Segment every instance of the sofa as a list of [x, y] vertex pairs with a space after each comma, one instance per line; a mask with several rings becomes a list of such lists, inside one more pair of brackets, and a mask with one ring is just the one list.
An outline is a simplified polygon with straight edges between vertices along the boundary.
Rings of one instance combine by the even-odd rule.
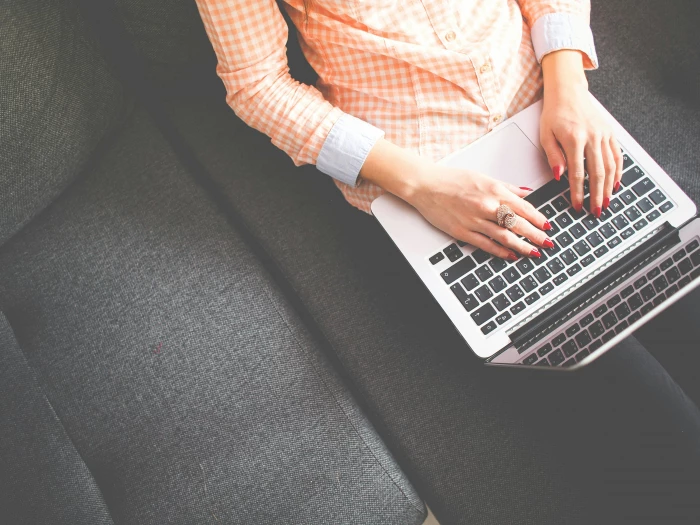
[[[610, 509], [595, 485], [596, 468], [578, 462], [565, 427], [558, 447], [539, 447], [544, 438], [527, 411], [527, 403], [546, 403], [552, 387], [527, 375], [487, 369], [474, 357], [373, 219], [347, 205], [331, 181], [311, 166], [297, 167], [264, 136], [247, 127], [227, 107], [214, 56], [193, 2], [182, 0], [12, 0], [0, 12], [0, 422], [0, 522], [11, 524], [193, 523], [300, 524], [422, 524], [428, 519], [444, 524], [519, 524], [603, 523]], [[697, 202], [700, 197], [700, 51], [698, 2], [594, 1], [592, 25], [603, 67], [590, 75], [591, 90]], [[301, 57], [292, 29], [288, 50], [293, 75], [311, 83], [315, 75]]]

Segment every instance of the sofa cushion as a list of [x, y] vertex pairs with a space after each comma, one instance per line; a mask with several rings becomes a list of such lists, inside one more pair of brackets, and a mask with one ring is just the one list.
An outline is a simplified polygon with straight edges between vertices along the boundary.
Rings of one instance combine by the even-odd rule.
[[[116, 523], [334, 523], [419, 524], [425, 518], [425, 508], [297, 316], [222, 213], [185, 172], [149, 118], [139, 109], [92, 169], [0, 250], [0, 307], [5, 312], [37, 380], [103, 494], [108, 510]], [[36, 469], [14, 473], [28, 483], [38, 474]], [[29, 506], [42, 494], [24, 493], [22, 502]]]
[[82, 18], [71, 2], [52, 0], [46, 2], [18, 0], [4, 3], [0, 15], [0, 146], [0, 244], [4, 242], [54, 199], [83, 169], [97, 145], [114, 127], [124, 113], [125, 101], [122, 89], [86, 34]]

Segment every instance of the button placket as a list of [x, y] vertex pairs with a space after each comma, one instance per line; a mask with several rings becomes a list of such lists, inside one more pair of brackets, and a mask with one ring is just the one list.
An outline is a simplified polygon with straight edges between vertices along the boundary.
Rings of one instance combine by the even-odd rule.
[[487, 109], [489, 113], [488, 129], [489, 131], [502, 122], [504, 118], [504, 113], [501, 109], [501, 101], [496, 87], [497, 83], [495, 78], [490, 56], [486, 55], [480, 60], [474, 60], [475, 66], [475, 70], [481, 89], [482, 96]]

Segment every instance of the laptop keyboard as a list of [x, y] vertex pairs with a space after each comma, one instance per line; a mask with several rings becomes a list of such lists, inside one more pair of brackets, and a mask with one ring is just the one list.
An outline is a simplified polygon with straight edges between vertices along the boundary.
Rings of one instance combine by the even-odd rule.
[[641, 231], [650, 223], [661, 222], [662, 215], [675, 207], [666, 195], [627, 154], [623, 153], [624, 163], [620, 189], [612, 197], [609, 208], [603, 211], [599, 219], [584, 211], [590, 208], [588, 179], [584, 184], [584, 210], [577, 213], [571, 206], [569, 183], [565, 176], [559, 181], [552, 180], [525, 198], [546, 216], [553, 228], [547, 232], [554, 241], [555, 248], [540, 250], [542, 258], [521, 258], [514, 262], [494, 257], [479, 249], [468, 255], [461, 250], [465, 243], [455, 241], [441, 251], [428, 258], [433, 266], [446, 259], [453, 264], [439, 274], [486, 336], [527, 308], [537, 303], [598, 259], [611, 252], [618, 251], [636, 241]]
[[524, 351], [534, 350], [521, 360], [520, 364], [534, 366], [555, 366], [569, 367], [582, 360], [618, 334], [700, 276], [700, 242], [695, 238], [673, 253], [638, 274], [624, 285], [604, 303], [600, 303], [586, 311], [573, 323], [552, 334], [552, 339], [547, 343], [539, 347], [528, 346]]

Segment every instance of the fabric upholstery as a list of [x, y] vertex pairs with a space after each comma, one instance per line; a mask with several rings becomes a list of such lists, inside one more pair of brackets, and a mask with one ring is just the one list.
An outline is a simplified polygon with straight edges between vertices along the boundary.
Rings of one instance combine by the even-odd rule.
[[[334, 523], [419, 524], [425, 518], [425, 508], [312, 339], [226, 219], [183, 170], [152, 122], [139, 110], [110, 147], [95, 163], [94, 170], [74, 185], [0, 250], [0, 307], [5, 311], [27, 360], [60, 421], [93, 476], [115, 523]], [[31, 484], [37, 470], [14, 471], [24, 484]], [[43, 493], [22, 493], [22, 503], [32, 505]], [[12, 453], [12, 441], [2, 451]]]
[[90, 40], [85, 38], [84, 23], [72, 3], [59, 0], [44, 2], [19, 0], [4, 3], [0, 15], [0, 77], [2, 84], [0, 91], [0, 199], [0, 244], [5, 241], [52, 201], [83, 169], [96, 146], [114, 127], [124, 113], [125, 101], [122, 90]]

